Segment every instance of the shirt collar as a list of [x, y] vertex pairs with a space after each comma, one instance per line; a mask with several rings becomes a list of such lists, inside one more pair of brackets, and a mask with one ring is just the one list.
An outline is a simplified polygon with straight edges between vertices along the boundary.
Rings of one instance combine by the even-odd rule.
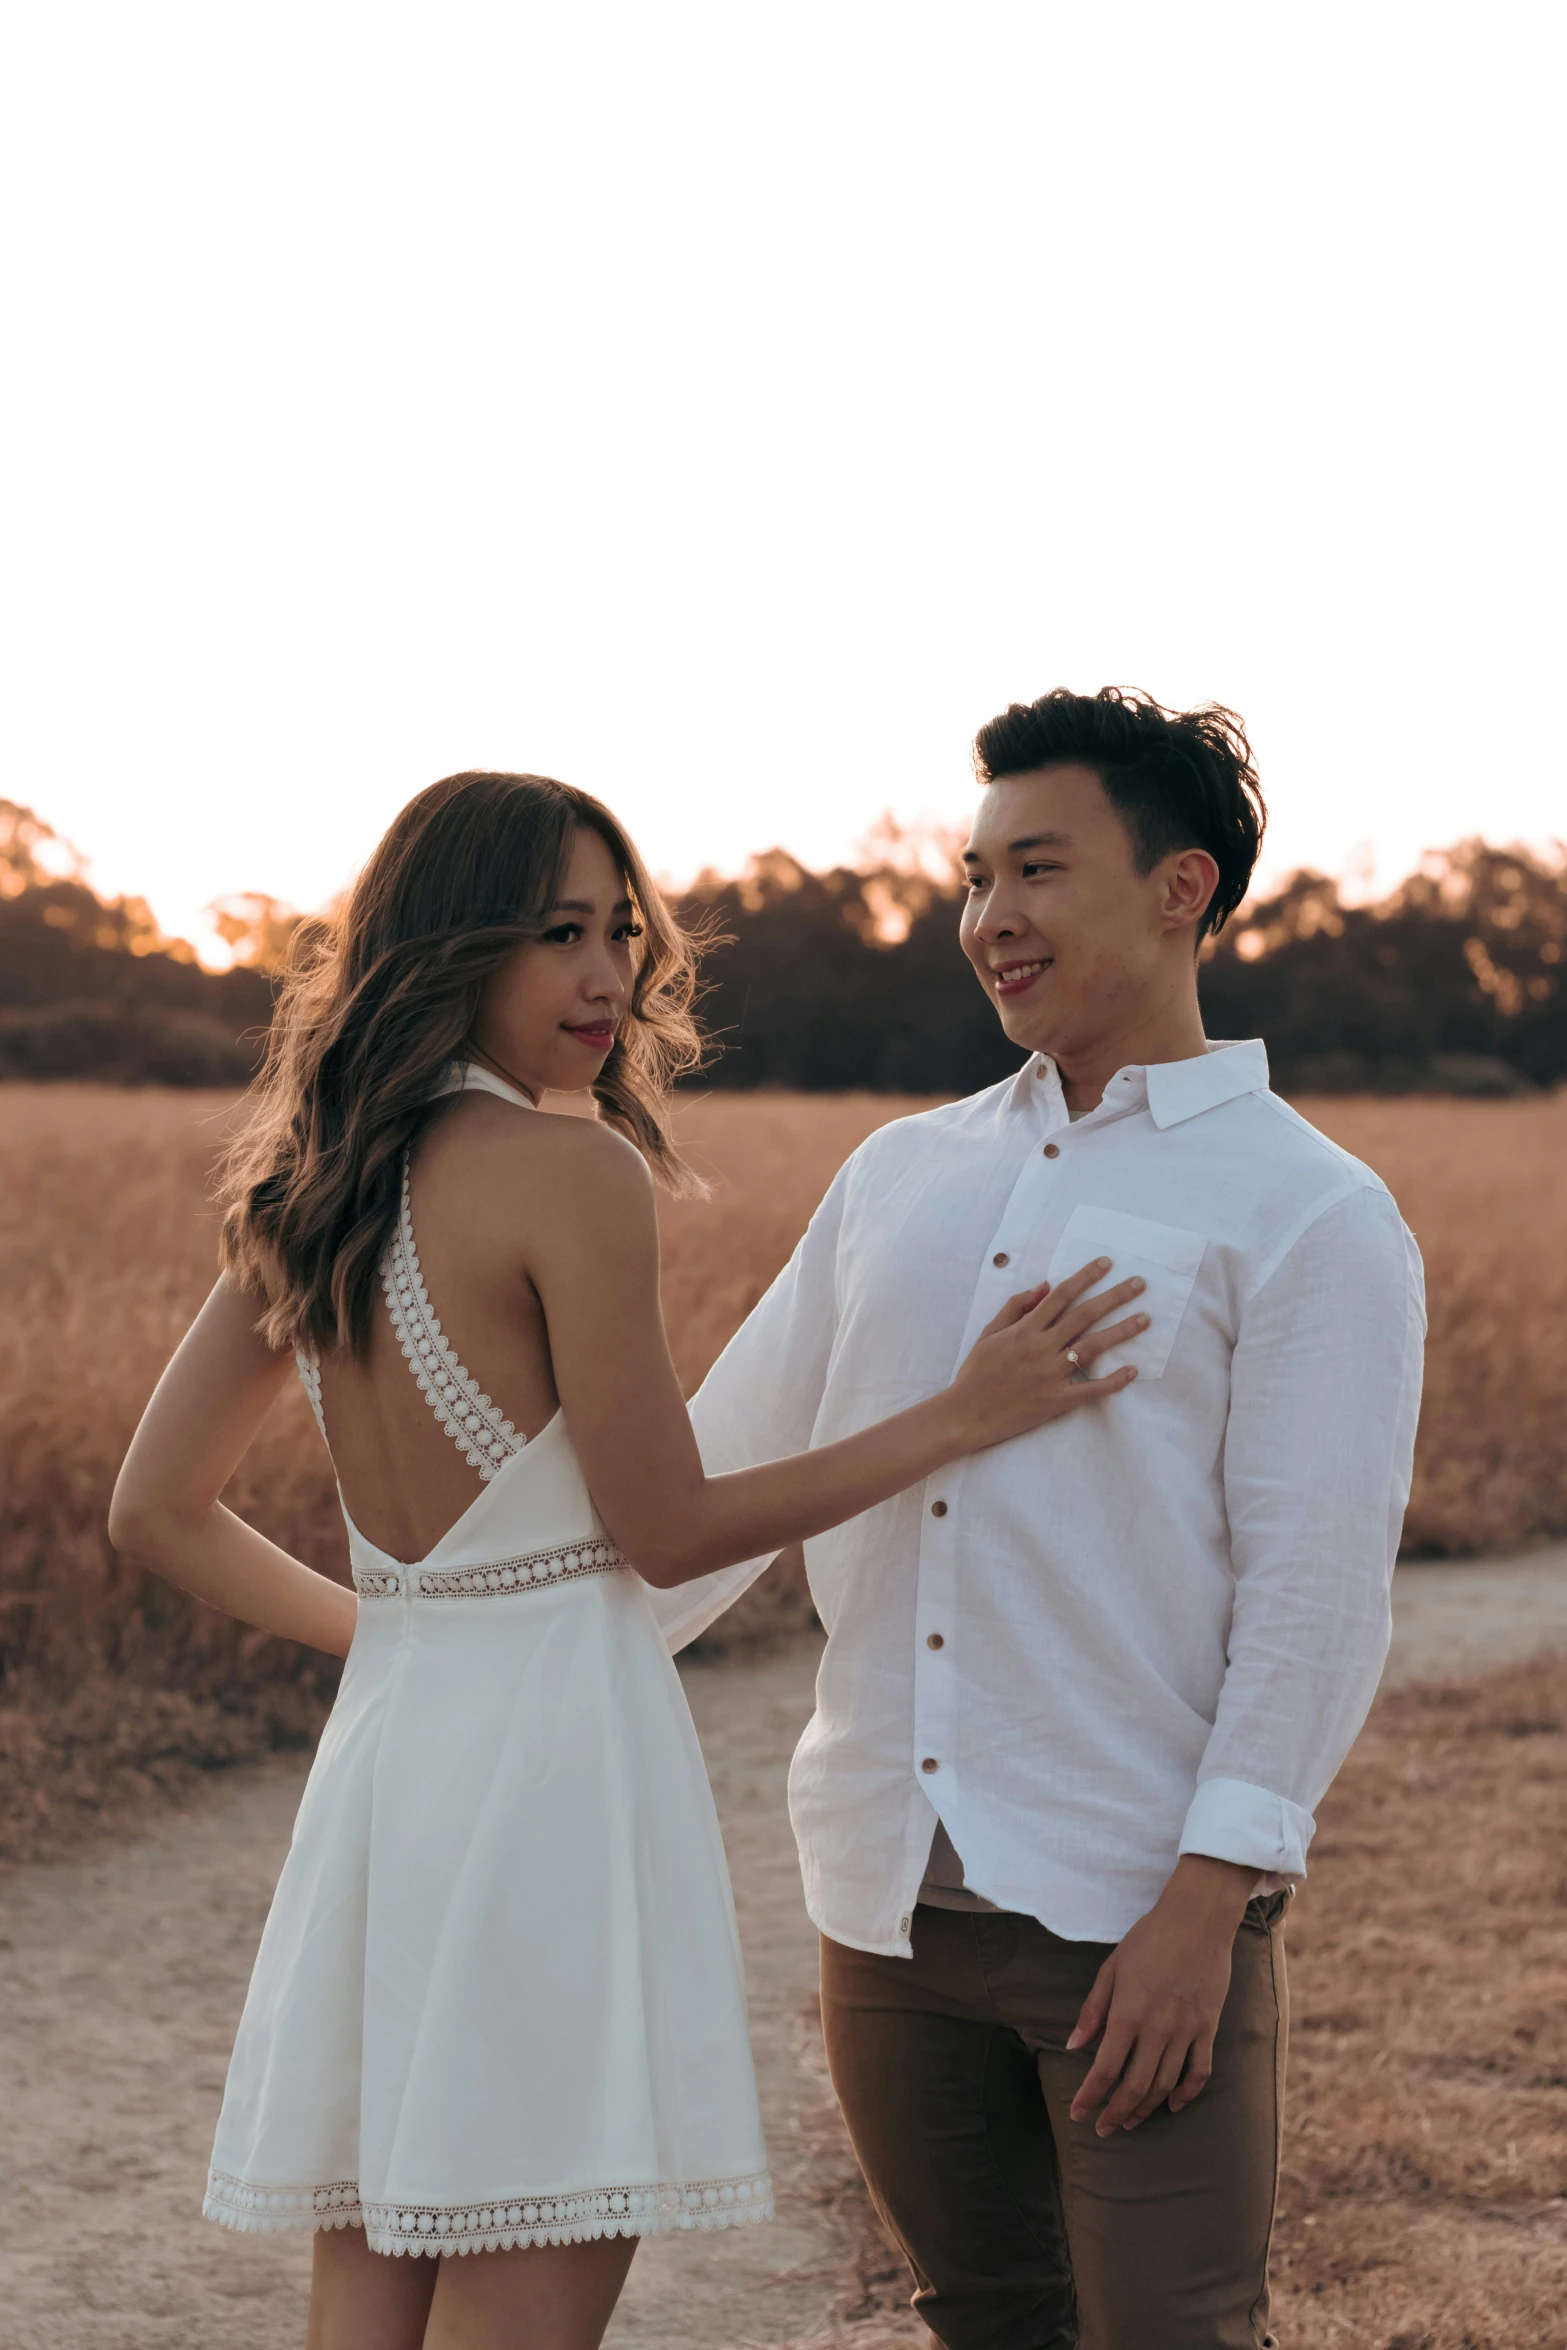
[[[1248, 1093], [1266, 1091], [1270, 1082], [1266, 1047], [1260, 1039], [1209, 1042], [1203, 1055], [1176, 1061], [1127, 1067], [1118, 1072], [1107, 1088], [1101, 1108], [1135, 1108], [1145, 1101], [1155, 1125], [1163, 1130]], [[1053, 1094], [1059, 1092], [1059, 1077], [1054, 1060], [1042, 1053], [1023, 1066], [1013, 1092], [1016, 1100], [1033, 1079], [1034, 1099], [1041, 1079]]]

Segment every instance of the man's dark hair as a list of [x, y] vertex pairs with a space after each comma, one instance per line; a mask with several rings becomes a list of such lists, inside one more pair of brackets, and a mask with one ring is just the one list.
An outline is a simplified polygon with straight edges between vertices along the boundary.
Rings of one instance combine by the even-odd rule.
[[1236, 714], [1214, 703], [1184, 713], [1167, 710], [1145, 695], [1107, 686], [1091, 697], [1056, 688], [1028, 705], [1014, 704], [979, 730], [974, 743], [974, 770], [983, 784], [1057, 764], [1081, 764], [1096, 773], [1130, 838], [1138, 871], [1145, 873], [1170, 853], [1197, 846], [1215, 858], [1220, 879], [1200, 924], [1199, 938], [1217, 933], [1243, 900], [1259, 853], [1267, 815], [1244, 726]]

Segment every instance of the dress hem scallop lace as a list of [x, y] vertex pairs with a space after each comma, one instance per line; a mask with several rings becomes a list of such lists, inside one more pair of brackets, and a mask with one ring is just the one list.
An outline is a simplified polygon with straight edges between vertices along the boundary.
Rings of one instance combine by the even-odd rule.
[[357, 2182], [264, 2187], [216, 2171], [209, 2173], [203, 2215], [235, 2231], [251, 2233], [364, 2227], [369, 2248], [383, 2255], [439, 2256], [695, 2230], [708, 2231], [772, 2219], [774, 2208], [770, 2177], [765, 2171], [734, 2179], [581, 2190], [553, 2195], [519, 2195], [456, 2206], [361, 2204]]

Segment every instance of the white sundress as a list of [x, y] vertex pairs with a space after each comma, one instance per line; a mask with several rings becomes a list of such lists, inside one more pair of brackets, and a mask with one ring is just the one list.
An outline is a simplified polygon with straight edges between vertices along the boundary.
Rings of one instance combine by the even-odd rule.
[[[362, 2225], [376, 2253], [446, 2254], [739, 2224], [772, 2216], [729, 1880], [706, 1773], [683, 1692], [641, 1581], [616, 1551], [594, 1509], [561, 1414], [527, 1444], [457, 1361], [430, 1306], [415, 1253], [405, 1162], [401, 1215], [381, 1269], [390, 1310], [419, 1386], [484, 1483], [473, 1503], [424, 1560], [407, 1566], [374, 1546], [345, 1516], [360, 1612], [339, 1692], [311, 1771], [252, 1977], [226, 2085], [204, 2205], [206, 2216], [246, 2232]], [[460, 1081], [531, 1109], [524, 1095], [472, 1067]], [[320, 1421], [318, 1370], [301, 1365]]]

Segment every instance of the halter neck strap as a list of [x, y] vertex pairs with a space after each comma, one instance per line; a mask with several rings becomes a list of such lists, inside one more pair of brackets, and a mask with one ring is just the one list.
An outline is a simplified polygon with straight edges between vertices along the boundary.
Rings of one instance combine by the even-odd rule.
[[478, 1063], [452, 1062], [436, 1091], [437, 1096], [462, 1091], [475, 1091], [488, 1093], [524, 1109], [534, 1109], [537, 1105], [522, 1090]]
[[[440, 1424], [486, 1483], [528, 1442], [460, 1362], [435, 1315], [424, 1282], [412, 1225], [410, 1198], [410, 1153], [403, 1151], [398, 1217], [380, 1264], [381, 1282], [401, 1349]], [[434, 1090], [436, 1098], [461, 1091], [483, 1091], [530, 1111], [537, 1106], [518, 1088], [478, 1064], [453, 1061]], [[323, 1411], [319, 1356], [313, 1345], [296, 1348], [298, 1369], [324, 1442], [330, 1445]]]

